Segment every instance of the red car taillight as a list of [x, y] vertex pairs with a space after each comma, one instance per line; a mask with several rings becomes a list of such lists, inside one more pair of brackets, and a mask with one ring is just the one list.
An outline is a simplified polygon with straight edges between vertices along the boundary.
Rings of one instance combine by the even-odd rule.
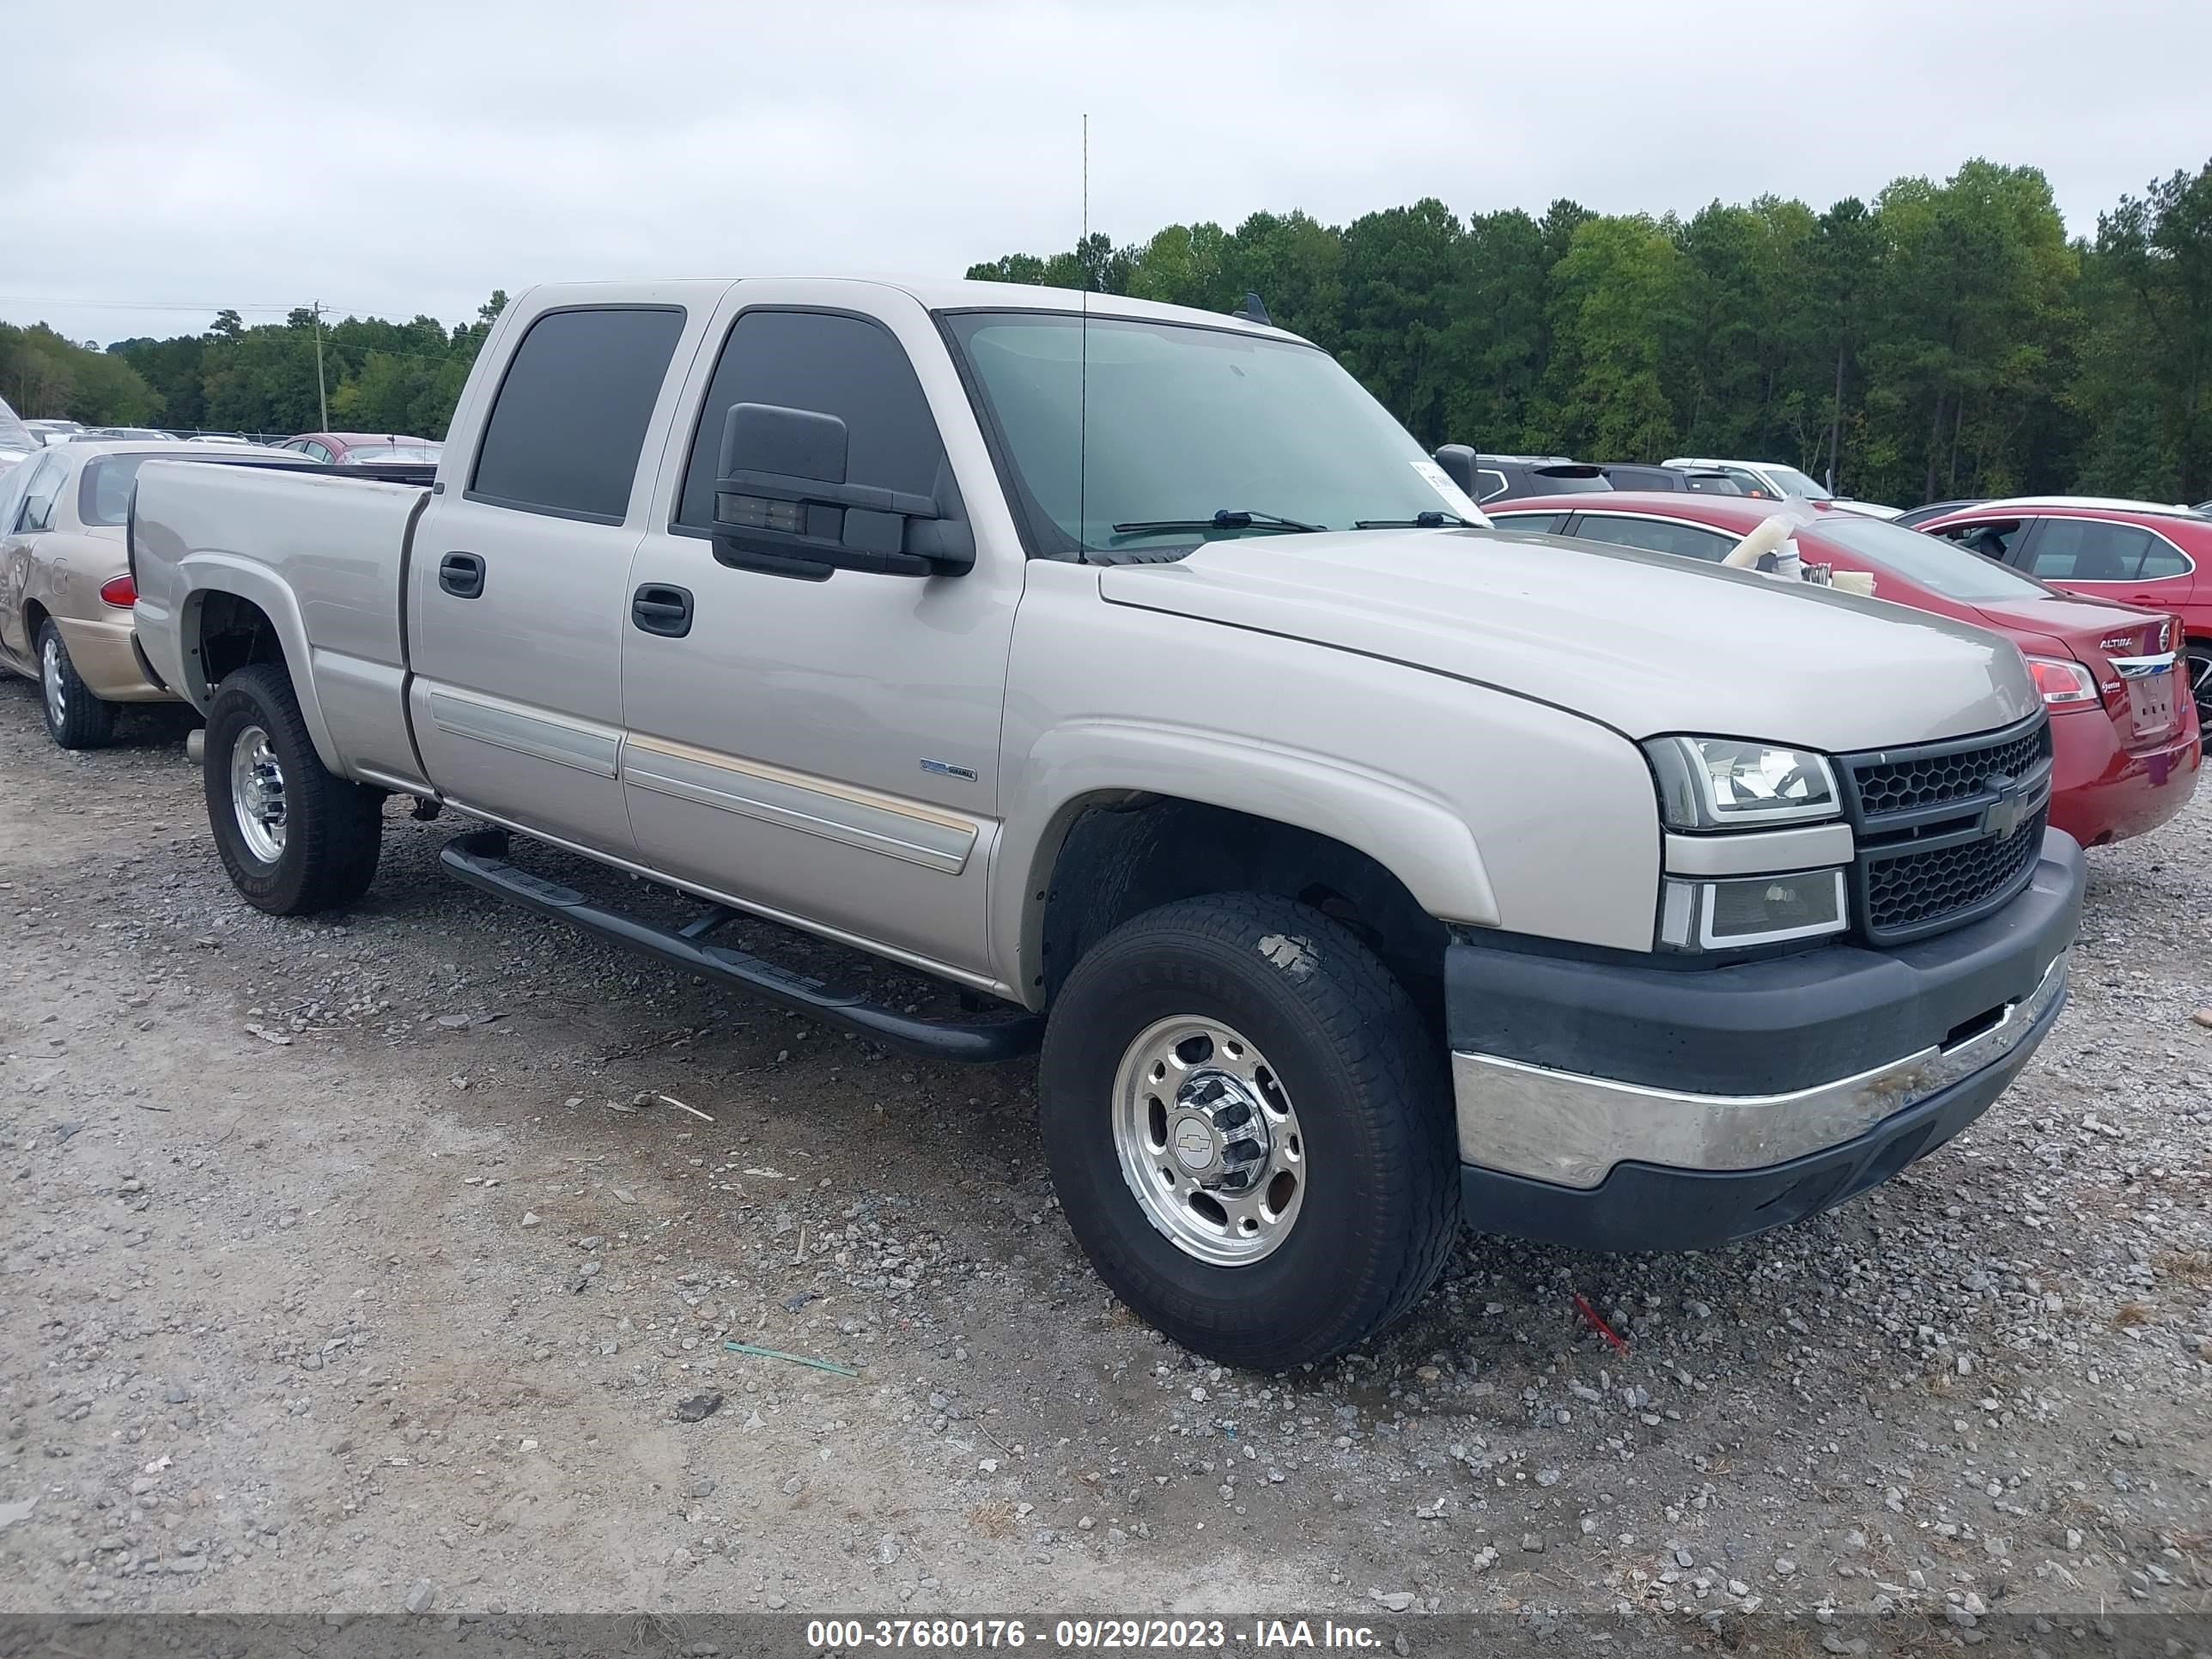
[[135, 605], [137, 595], [134, 579], [128, 573], [106, 581], [100, 589], [100, 596], [104, 602], [120, 608], [129, 608]]
[[2072, 660], [2028, 656], [2025, 660], [2044, 702], [2054, 708], [2097, 703], [2099, 699], [2095, 679], [2083, 665]]

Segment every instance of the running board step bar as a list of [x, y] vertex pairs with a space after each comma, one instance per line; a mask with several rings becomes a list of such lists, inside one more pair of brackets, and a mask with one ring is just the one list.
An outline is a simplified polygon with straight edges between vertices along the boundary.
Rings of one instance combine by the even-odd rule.
[[606, 908], [572, 889], [522, 870], [507, 860], [507, 832], [494, 829], [464, 832], [444, 847], [440, 858], [448, 874], [520, 906], [710, 979], [734, 983], [749, 992], [909, 1054], [945, 1060], [988, 1063], [1034, 1053], [1042, 1040], [1043, 1020], [1025, 1012], [970, 1021], [936, 1021], [909, 1016], [739, 950], [703, 942], [708, 933], [736, 914], [718, 905], [677, 931]]

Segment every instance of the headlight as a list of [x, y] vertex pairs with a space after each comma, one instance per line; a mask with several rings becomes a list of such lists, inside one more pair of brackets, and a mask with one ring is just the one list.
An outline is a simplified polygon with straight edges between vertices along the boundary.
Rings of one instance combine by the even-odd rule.
[[1663, 884], [1659, 931], [1661, 945], [1677, 951], [1722, 950], [1784, 942], [1842, 932], [1848, 926], [1844, 872], [1832, 868], [1810, 872], [1698, 881], [1669, 878]]
[[1838, 816], [1841, 807], [1833, 774], [1826, 757], [1815, 753], [1753, 741], [1703, 737], [1673, 737], [1651, 740], [1644, 745], [1657, 778], [1664, 818], [1671, 829], [1693, 830], [1812, 822]]

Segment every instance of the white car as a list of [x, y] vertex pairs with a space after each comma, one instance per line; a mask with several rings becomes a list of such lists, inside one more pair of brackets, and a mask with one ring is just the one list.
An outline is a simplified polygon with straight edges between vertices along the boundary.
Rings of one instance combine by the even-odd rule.
[[41, 447], [40, 440], [31, 433], [4, 399], [0, 399], [0, 475], [6, 474], [27, 456]]
[[1795, 496], [1832, 504], [1835, 507], [1879, 519], [1894, 518], [1902, 509], [1877, 503], [1837, 496], [1798, 468], [1777, 462], [1686, 457], [1667, 459], [1662, 465], [1672, 468], [1718, 471], [1726, 474], [1747, 495], [1761, 495], [1779, 500]]

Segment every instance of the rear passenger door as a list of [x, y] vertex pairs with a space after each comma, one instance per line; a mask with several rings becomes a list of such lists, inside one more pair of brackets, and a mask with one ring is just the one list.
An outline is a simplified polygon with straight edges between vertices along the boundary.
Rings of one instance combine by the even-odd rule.
[[431, 781], [457, 805], [501, 823], [626, 859], [635, 848], [619, 778], [626, 583], [655, 468], [640, 464], [714, 301], [728, 284], [674, 283], [625, 303], [556, 307], [507, 320], [486, 350], [515, 341], [496, 387], [471, 391], [490, 406], [458, 410], [454, 430], [474, 435], [471, 453], [448, 452], [434, 497], [414, 535], [409, 578], [410, 708], [418, 747]]

